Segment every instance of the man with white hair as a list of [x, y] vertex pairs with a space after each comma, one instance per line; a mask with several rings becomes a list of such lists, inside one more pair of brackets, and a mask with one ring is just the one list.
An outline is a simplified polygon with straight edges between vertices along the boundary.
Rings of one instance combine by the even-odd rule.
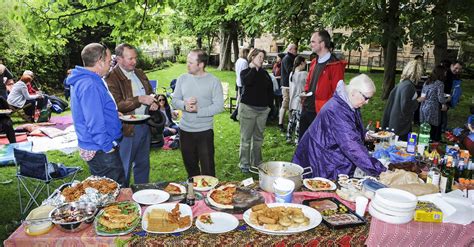
[[289, 76], [293, 69], [293, 64], [297, 54], [297, 46], [294, 44], [289, 44], [287, 48], [287, 55], [282, 59], [281, 66], [281, 78], [282, 102], [281, 107], [279, 111], [279, 119], [278, 124], [280, 128], [283, 132], [286, 132], [286, 128], [284, 127], [283, 122], [285, 114], [289, 107]]
[[299, 143], [294, 156], [292, 162], [304, 167], [312, 167], [312, 174], [307, 177], [324, 177], [332, 180], [337, 179], [338, 174], [344, 174], [353, 175], [357, 166], [369, 175], [377, 176], [386, 169], [378, 160], [370, 156], [364, 145], [364, 141], [366, 137], [366, 133], [360, 112], [360, 108], [369, 102], [374, 95], [376, 90], [373, 82], [366, 74], [362, 74], [353, 78], [347, 86], [341, 79], [338, 83], [334, 95], [325, 105], [319, 113]]

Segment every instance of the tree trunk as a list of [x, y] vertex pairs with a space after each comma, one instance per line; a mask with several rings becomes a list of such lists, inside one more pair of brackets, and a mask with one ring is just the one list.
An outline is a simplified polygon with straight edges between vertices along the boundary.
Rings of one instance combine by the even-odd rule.
[[202, 49], [202, 36], [200, 35], [198, 35], [196, 41], [197, 47], [198, 49]]
[[231, 59], [231, 52], [233, 36], [236, 35], [236, 31], [234, 35], [234, 30], [232, 30], [235, 25], [233, 23], [225, 22], [221, 24], [220, 31], [220, 43], [221, 41], [220, 49], [220, 59], [219, 63], [218, 70], [232, 70], [233, 67]]
[[435, 60], [435, 65], [440, 64], [441, 60], [447, 59], [447, 55], [448, 39], [447, 37], [448, 31], [447, 4], [448, 0], [440, 0], [433, 9], [432, 13], [434, 17], [433, 30], [434, 47], [433, 52]]
[[399, 25], [399, 6], [400, 0], [393, 0], [389, 2], [388, 10], [384, 12], [386, 16], [384, 18], [382, 23], [384, 27], [383, 34], [383, 44], [382, 44], [384, 56], [384, 79], [382, 89], [382, 100], [388, 99], [389, 95], [395, 84], [396, 65], [397, 59], [397, 45], [400, 38], [401, 32]]

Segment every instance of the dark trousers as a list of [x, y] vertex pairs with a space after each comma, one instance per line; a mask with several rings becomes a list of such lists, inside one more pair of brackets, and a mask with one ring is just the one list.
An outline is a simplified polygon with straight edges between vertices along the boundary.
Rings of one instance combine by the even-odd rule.
[[44, 105], [45, 107], [47, 103], [47, 98], [41, 98], [43, 99], [26, 100], [25, 105], [26, 105], [29, 103], [31, 103], [31, 105], [23, 109], [24, 113], [28, 116], [34, 117], [35, 110], [36, 108], [40, 110], [43, 109]]
[[317, 113], [315, 112], [311, 112], [304, 110], [301, 113], [299, 125], [299, 140], [301, 140], [301, 139], [308, 128], [309, 128], [313, 121], [316, 117]]
[[200, 132], [187, 132], [180, 129], [180, 147], [184, 164], [189, 178], [197, 175], [206, 175], [215, 176], [214, 146], [214, 134], [212, 129]]
[[441, 141], [441, 126], [439, 126], [429, 125], [431, 126], [430, 135], [431, 140], [437, 142]]
[[125, 186], [125, 176], [124, 171], [118, 150], [116, 150], [110, 153], [106, 153], [102, 151], [97, 151], [93, 159], [87, 162], [89, 166], [89, 168], [91, 175], [102, 176], [108, 177], [108, 178], [112, 179], [118, 183], [123, 187]]
[[4, 117], [0, 117], [0, 133], [5, 133], [10, 143], [16, 143], [16, 139], [15, 132], [13, 128], [13, 123], [10, 117], [6, 116], [2, 116]]
[[448, 123], [448, 111], [441, 111], [441, 119], [440, 124], [441, 132], [442, 132], [446, 131]]

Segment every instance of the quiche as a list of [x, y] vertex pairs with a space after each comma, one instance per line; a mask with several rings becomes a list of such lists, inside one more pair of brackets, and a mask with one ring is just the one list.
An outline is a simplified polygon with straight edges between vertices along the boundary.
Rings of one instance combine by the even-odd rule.
[[233, 201], [233, 197], [236, 191], [236, 185], [231, 184], [229, 185], [224, 185], [212, 190], [207, 193], [207, 198], [210, 204], [218, 208], [225, 209], [232, 209], [235, 207], [232, 205]]
[[106, 207], [101, 211], [97, 217], [96, 231], [100, 234], [118, 234], [125, 233], [134, 229], [138, 224], [140, 220], [140, 210], [139, 206], [135, 203], [129, 202], [119, 202]]

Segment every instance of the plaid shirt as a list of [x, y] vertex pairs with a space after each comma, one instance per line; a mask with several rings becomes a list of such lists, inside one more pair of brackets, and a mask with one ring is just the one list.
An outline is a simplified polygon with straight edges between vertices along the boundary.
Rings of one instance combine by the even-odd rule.
[[88, 161], [92, 160], [94, 157], [97, 151], [91, 150], [87, 150], [80, 148], [80, 156], [83, 160], [87, 162]]

